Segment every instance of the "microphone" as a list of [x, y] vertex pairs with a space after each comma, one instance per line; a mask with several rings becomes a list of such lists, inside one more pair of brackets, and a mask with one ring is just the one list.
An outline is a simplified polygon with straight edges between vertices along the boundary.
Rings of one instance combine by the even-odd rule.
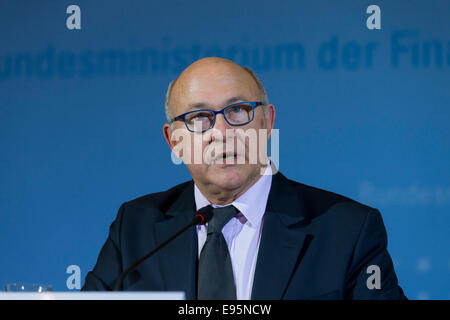
[[145, 255], [135, 262], [121, 273], [116, 281], [113, 291], [122, 291], [123, 282], [126, 276], [138, 266], [147, 259], [158, 251], [177, 237], [185, 231], [191, 227], [195, 225], [200, 225], [204, 224], [209, 221], [212, 217], [213, 213], [211, 206], [207, 206], [200, 209], [194, 216], [190, 223], [188, 224], [173, 235], [154, 249]]

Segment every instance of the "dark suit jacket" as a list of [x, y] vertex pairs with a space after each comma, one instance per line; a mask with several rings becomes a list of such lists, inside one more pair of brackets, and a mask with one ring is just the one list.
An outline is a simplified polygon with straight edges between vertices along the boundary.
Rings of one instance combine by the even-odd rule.
[[[263, 227], [255, 272], [252, 294], [252, 299], [405, 299], [398, 282], [391, 259], [387, 251], [387, 237], [384, 225], [379, 211], [342, 196], [289, 180], [278, 172], [273, 178], [263, 222]], [[93, 270], [87, 274], [83, 290], [110, 290], [123, 269], [130, 265], [191, 221], [195, 211], [194, 188], [193, 181], [189, 181], [164, 192], [150, 194], [122, 204]], [[192, 227], [142, 264], [125, 278], [123, 290], [142, 291], [185, 291], [187, 299], [196, 299], [196, 273], [198, 250], [196, 229]], [[367, 282], [372, 273], [366, 270], [371, 264], [380, 267], [381, 289], [368, 289]]]

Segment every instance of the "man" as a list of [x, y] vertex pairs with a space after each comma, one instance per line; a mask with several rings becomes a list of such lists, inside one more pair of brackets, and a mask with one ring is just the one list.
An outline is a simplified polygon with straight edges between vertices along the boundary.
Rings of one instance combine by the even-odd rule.
[[139, 266], [124, 279], [123, 290], [184, 291], [187, 299], [404, 299], [387, 248], [387, 237], [380, 213], [374, 209], [342, 196], [289, 180], [267, 161], [264, 146], [273, 131], [276, 109], [269, 103], [263, 86], [250, 69], [241, 67], [228, 60], [211, 57], [198, 60], [185, 69], [169, 87], [166, 99], [166, 112], [169, 122], [163, 126], [164, 137], [175, 155], [182, 158], [193, 180], [174, 187], [167, 191], [148, 195], [122, 204], [94, 268], [87, 276], [83, 290], [111, 290], [122, 271], [188, 223], [197, 211], [213, 212], [213, 218], [205, 225], [192, 227]]

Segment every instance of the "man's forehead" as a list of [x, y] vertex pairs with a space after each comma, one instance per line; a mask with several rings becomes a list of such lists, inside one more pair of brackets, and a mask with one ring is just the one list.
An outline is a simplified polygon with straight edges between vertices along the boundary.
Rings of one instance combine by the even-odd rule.
[[244, 101], [249, 101], [249, 99], [243, 96], [234, 96], [230, 98], [229, 98], [222, 102], [219, 106], [213, 105], [209, 102], [203, 101], [188, 103], [187, 106], [188, 109], [198, 109], [216, 107], [220, 107], [225, 106]]
[[236, 90], [216, 90], [218, 91], [210, 90], [200, 90], [197, 92], [193, 92], [188, 90], [183, 92], [183, 91], [178, 92], [175, 99], [173, 99], [173, 105], [178, 113], [182, 113], [197, 109], [220, 109], [224, 107], [238, 102], [247, 101], [254, 101], [259, 100], [257, 91], [240, 87]]
[[209, 57], [198, 60], [190, 65], [184, 70], [173, 84], [170, 97], [173, 114], [181, 114], [197, 108], [217, 108], [241, 101], [253, 101], [261, 95], [257, 84], [253, 77], [248, 71], [232, 61], [220, 58]]
[[183, 106], [191, 108], [215, 105], [227, 105], [241, 101], [249, 101], [249, 99], [255, 99], [258, 95], [258, 90], [257, 86], [250, 82], [254, 79], [249, 79], [248, 81], [241, 79], [230, 79], [230, 81], [223, 81], [217, 77], [212, 77], [208, 80], [207, 78], [200, 80], [194, 79], [186, 81], [181, 81], [173, 88], [172, 97], [172, 101], [175, 106]]

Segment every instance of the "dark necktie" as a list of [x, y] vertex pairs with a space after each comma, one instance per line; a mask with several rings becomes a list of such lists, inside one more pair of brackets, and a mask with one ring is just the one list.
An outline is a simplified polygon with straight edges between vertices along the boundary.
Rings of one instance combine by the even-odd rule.
[[219, 208], [213, 208], [213, 216], [208, 223], [207, 232], [207, 238], [200, 255], [198, 270], [198, 300], [236, 300], [236, 290], [231, 261], [226, 241], [222, 233], [222, 229], [227, 222], [239, 212], [233, 205], [228, 206]]

